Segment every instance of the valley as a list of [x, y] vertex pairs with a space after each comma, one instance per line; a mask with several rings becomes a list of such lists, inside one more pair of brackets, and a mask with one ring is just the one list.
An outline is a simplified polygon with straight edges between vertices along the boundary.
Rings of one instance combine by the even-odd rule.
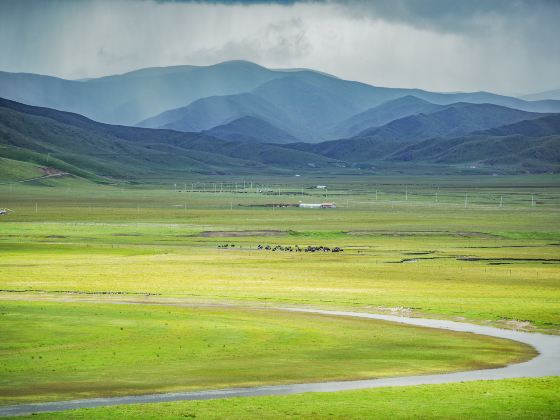
[[[482, 91], [444, 92], [368, 84], [309, 69], [266, 67], [247, 60], [228, 60], [209, 65], [170, 65], [76, 79], [21, 72], [0, 71], [0, 417], [34, 415], [40, 418], [320, 418], [426, 418], [523, 419], [558, 418], [560, 307], [560, 100], [556, 89], [511, 96]], [[251, 11], [249, 4], [169, 4], [161, 7], [238, 7]]]

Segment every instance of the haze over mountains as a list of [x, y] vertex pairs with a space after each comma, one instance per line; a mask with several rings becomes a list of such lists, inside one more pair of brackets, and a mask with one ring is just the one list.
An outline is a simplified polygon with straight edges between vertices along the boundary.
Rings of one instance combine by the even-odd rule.
[[[340, 133], [330, 131], [336, 125], [353, 116], [391, 100], [410, 95], [434, 104], [445, 105], [457, 102], [490, 103], [533, 112], [560, 112], [560, 101], [550, 100], [528, 101], [484, 92], [443, 94], [414, 89], [383, 88], [345, 80], [310, 70], [271, 70], [247, 61], [231, 61], [209, 66], [182, 66], [142, 69], [124, 74], [80, 81], [74, 81], [33, 74], [0, 72], [0, 97], [28, 104], [75, 112], [97, 121], [113, 124], [138, 125], [153, 128], [170, 128], [186, 131], [206, 130], [244, 116], [250, 115], [266, 121], [306, 142], [337, 138]], [[358, 134], [352, 131], [344, 135]]]
[[187, 66], [143, 69], [125, 74], [81, 81], [73, 81], [38, 75], [0, 72], [0, 97], [8, 99], [0, 101], [0, 156], [45, 165], [45, 154], [49, 155], [49, 162], [77, 175], [92, 177], [119, 177], [193, 172], [222, 173], [348, 170], [446, 171], [479, 168], [483, 171], [538, 172], [558, 170], [560, 143], [560, 100], [549, 99], [556, 93], [536, 95], [531, 101], [484, 92], [468, 93], [437, 93], [414, 89], [383, 88], [341, 79], [311, 70], [271, 70], [245, 61], [233, 61], [205, 67]]
[[556, 89], [554, 90], [546, 91], [522, 96], [522, 99], [530, 101], [541, 100], [560, 100], [560, 89]]

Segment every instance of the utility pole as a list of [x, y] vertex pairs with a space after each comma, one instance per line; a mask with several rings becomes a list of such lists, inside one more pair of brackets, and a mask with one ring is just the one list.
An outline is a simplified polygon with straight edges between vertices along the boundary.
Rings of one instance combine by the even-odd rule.
[[38, 203], [35, 203], [35, 213], [38, 213]]
[[467, 208], [468, 198], [468, 196], [466, 192], [465, 195], [465, 200], [464, 207]]
[[378, 198], [378, 191], [376, 188], [375, 193], [375, 199], [377, 202]]
[[408, 190], [406, 185], [405, 187], [405, 201], [409, 200], [408, 199]]
[[500, 196], [500, 203], [499, 207], [502, 208], [503, 206], [503, 196]]
[[534, 194], [532, 194], [532, 200], [531, 205], [533, 209], [535, 206], [535, 201]]

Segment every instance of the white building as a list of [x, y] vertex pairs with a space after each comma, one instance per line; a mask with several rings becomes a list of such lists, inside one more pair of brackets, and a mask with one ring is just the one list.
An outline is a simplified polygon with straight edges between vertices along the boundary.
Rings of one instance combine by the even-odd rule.
[[310, 208], [315, 209], [336, 208], [336, 203], [332, 203], [328, 202], [330, 203], [299, 203], [299, 207], [302, 208]]

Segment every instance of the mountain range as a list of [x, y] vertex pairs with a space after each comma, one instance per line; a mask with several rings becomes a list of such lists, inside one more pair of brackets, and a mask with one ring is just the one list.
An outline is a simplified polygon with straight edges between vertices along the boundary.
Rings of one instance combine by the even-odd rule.
[[[372, 126], [367, 120], [367, 115], [376, 114], [375, 108], [384, 103], [410, 95], [435, 105], [447, 105], [459, 102], [488, 103], [531, 112], [560, 112], [560, 100], [526, 100], [484, 92], [462, 93], [438, 93], [415, 89], [390, 88], [373, 86], [363, 83], [345, 80], [317, 71], [301, 69], [283, 70], [269, 69], [247, 61], [229, 61], [210, 66], [179, 66], [142, 69], [123, 74], [83, 80], [70, 80], [35, 74], [0, 72], [0, 97], [31, 105], [78, 113], [99, 122], [155, 128], [165, 128], [190, 132], [208, 130], [246, 116], [257, 118], [304, 142], [315, 142], [353, 136]], [[392, 115], [370, 121], [374, 125], [382, 125], [393, 119], [417, 113], [404, 108]], [[363, 124], [360, 116], [363, 112], [366, 120]]]
[[83, 81], [70, 81], [39, 75], [0, 73], [0, 112], [0, 158], [52, 167], [100, 182], [112, 179], [173, 178], [192, 173], [220, 174], [231, 173], [268, 173], [287, 174], [297, 172], [361, 173], [365, 171], [446, 173], [476, 170], [481, 173], [508, 172], [551, 172], [560, 169], [560, 101], [550, 99], [530, 101], [483, 92], [443, 94], [413, 89], [382, 88], [345, 80], [310, 70], [270, 70], [252, 63], [236, 61], [205, 67], [186, 66], [145, 69], [121, 75]]

